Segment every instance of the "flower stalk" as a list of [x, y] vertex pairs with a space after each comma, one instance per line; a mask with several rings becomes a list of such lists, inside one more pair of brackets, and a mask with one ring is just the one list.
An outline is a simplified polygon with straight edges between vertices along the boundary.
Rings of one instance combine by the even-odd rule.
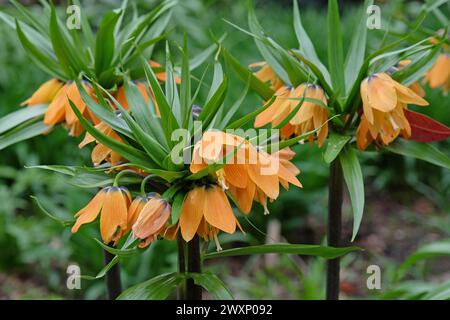
[[[181, 235], [181, 233], [180, 232], [177, 236], [178, 256], [178, 271], [181, 275], [186, 273], [186, 261], [185, 257], [186, 251], [186, 243], [183, 239]], [[178, 287], [177, 294], [177, 299], [180, 300], [185, 300], [186, 298], [186, 287], [184, 283]]]
[[[329, 192], [328, 209], [328, 234], [327, 236], [328, 246], [336, 247], [340, 247], [341, 231], [341, 223], [343, 194], [343, 174], [341, 165], [338, 157], [330, 164]], [[335, 259], [331, 259], [327, 261], [326, 295], [326, 300], [339, 300], [340, 268], [340, 258]]]
[[[193, 239], [187, 243], [187, 273], [201, 273], [200, 244], [199, 236], [195, 235]], [[194, 280], [191, 278], [186, 281], [186, 300], [202, 300], [202, 288], [195, 284]]]
[[[115, 300], [119, 296], [122, 291], [121, 279], [120, 272], [120, 264], [115, 264], [106, 274], [106, 282], [108, 297], [109, 300]], [[111, 262], [114, 257], [114, 255], [104, 249], [104, 260], [105, 266]]]

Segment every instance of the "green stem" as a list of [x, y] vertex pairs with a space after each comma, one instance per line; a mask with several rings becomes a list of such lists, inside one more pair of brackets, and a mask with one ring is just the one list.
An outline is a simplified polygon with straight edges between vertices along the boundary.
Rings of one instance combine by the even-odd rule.
[[[200, 245], [199, 246], [200, 241], [198, 236], [196, 235], [192, 240], [187, 243], [187, 273], [201, 273]], [[192, 278], [186, 281], [186, 300], [202, 300], [202, 288], [196, 284]]]
[[[186, 261], [185, 257], [186, 253], [186, 243], [183, 239], [180, 232], [179, 232], [177, 236], [178, 254], [178, 271], [181, 275], [186, 273]], [[186, 298], [186, 286], [184, 282], [183, 284], [178, 287], [177, 294], [177, 299], [180, 300], [185, 300]]]
[[148, 180], [154, 177], [154, 175], [151, 175], [151, 174], [147, 176], [142, 180], [140, 190], [143, 197], [147, 196], [146, 195], [145, 187]]
[[120, 177], [124, 176], [122, 175], [131, 174], [141, 176], [142, 176], [141, 174], [133, 170], [127, 169], [129, 170], [124, 170], [119, 172], [115, 177], [113, 182], [113, 186], [118, 186], [119, 184]]
[[[341, 232], [342, 201], [343, 199], [343, 174], [339, 159], [335, 159], [330, 166], [329, 190], [328, 211], [328, 246], [338, 247], [340, 246]], [[339, 277], [340, 269], [340, 258], [332, 259], [327, 261], [326, 298], [328, 300], [339, 300], [339, 287], [340, 281]]]

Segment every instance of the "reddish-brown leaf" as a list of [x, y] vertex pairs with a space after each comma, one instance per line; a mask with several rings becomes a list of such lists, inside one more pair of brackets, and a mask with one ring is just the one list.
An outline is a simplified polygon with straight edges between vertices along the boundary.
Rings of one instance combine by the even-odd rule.
[[415, 141], [422, 142], [442, 141], [450, 137], [450, 128], [439, 122], [438, 122], [427, 116], [419, 113], [408, 110], [404, 110], [406, 117], [410, 124], [411, 128], [411, 135], [410, 139]]

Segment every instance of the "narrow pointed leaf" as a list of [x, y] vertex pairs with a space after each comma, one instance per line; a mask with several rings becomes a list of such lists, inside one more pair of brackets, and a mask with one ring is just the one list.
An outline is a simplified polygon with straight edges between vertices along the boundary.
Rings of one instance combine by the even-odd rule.
[[353, 217], [353, 226], [352, 241], [354, 241], [359, 229], [362, 219], [364, 211], [364, 203], [365, 199], [364, 192], [364, 184], [363, 177], [359, 161], [358, 160], [356, 152], [353, 148], [347, 146], [339, 155], [339, 157], [342, 168], [344, 179], [347, 186], [349, 192], [352, 205]]

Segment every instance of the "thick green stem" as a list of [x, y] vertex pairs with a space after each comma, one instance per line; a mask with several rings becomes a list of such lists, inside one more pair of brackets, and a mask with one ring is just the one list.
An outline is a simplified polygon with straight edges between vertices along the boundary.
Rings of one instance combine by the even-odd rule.
[[[335, 159], [330, 166], [329, 189], [328, 212], [328, 233], [327, 237], [329, 246], [340, 247], [341, 231], [342, 201], [343, 201], [343, 175], [341, 166], [338, 159]], [[340, 269], [340, 258], [335, 259], [331, 259], [327, 261], [326, 297], [327, 300], [339, 300], [339, 285], [340, 281], [339, 277]]]
[[[119, 296], [122, 291], [120, 271], [120, 265], [117, 263], [107, 272], [106, 277], [106, 282], [108, 297], [110, 300], [114, 300]], [[105, 250], [104, 251], [104, 261], [105, 265], [109, 264], [114, 257], [114, 255], [109, 252]]]
[[[199, 237], [196, 235], [192, 240], [187, 243], [187, 273], [201, 273], [200, 245]], [[186, 300], [202, 300], [202, 288], [194, 283], [194, 279], [188, 279], [186, 282]]]
[[[183, 239], [180, 232], [177, 236], [178, 254], [178, 271], [181, 275], [186, 273], [186, 261], [185, 257], [186, 253], [186, 243]], [[186, 298], [186, 287], [184, 283], [178, 287], [177, 294], [177, 299], [180, 300], [185, 300]]]

